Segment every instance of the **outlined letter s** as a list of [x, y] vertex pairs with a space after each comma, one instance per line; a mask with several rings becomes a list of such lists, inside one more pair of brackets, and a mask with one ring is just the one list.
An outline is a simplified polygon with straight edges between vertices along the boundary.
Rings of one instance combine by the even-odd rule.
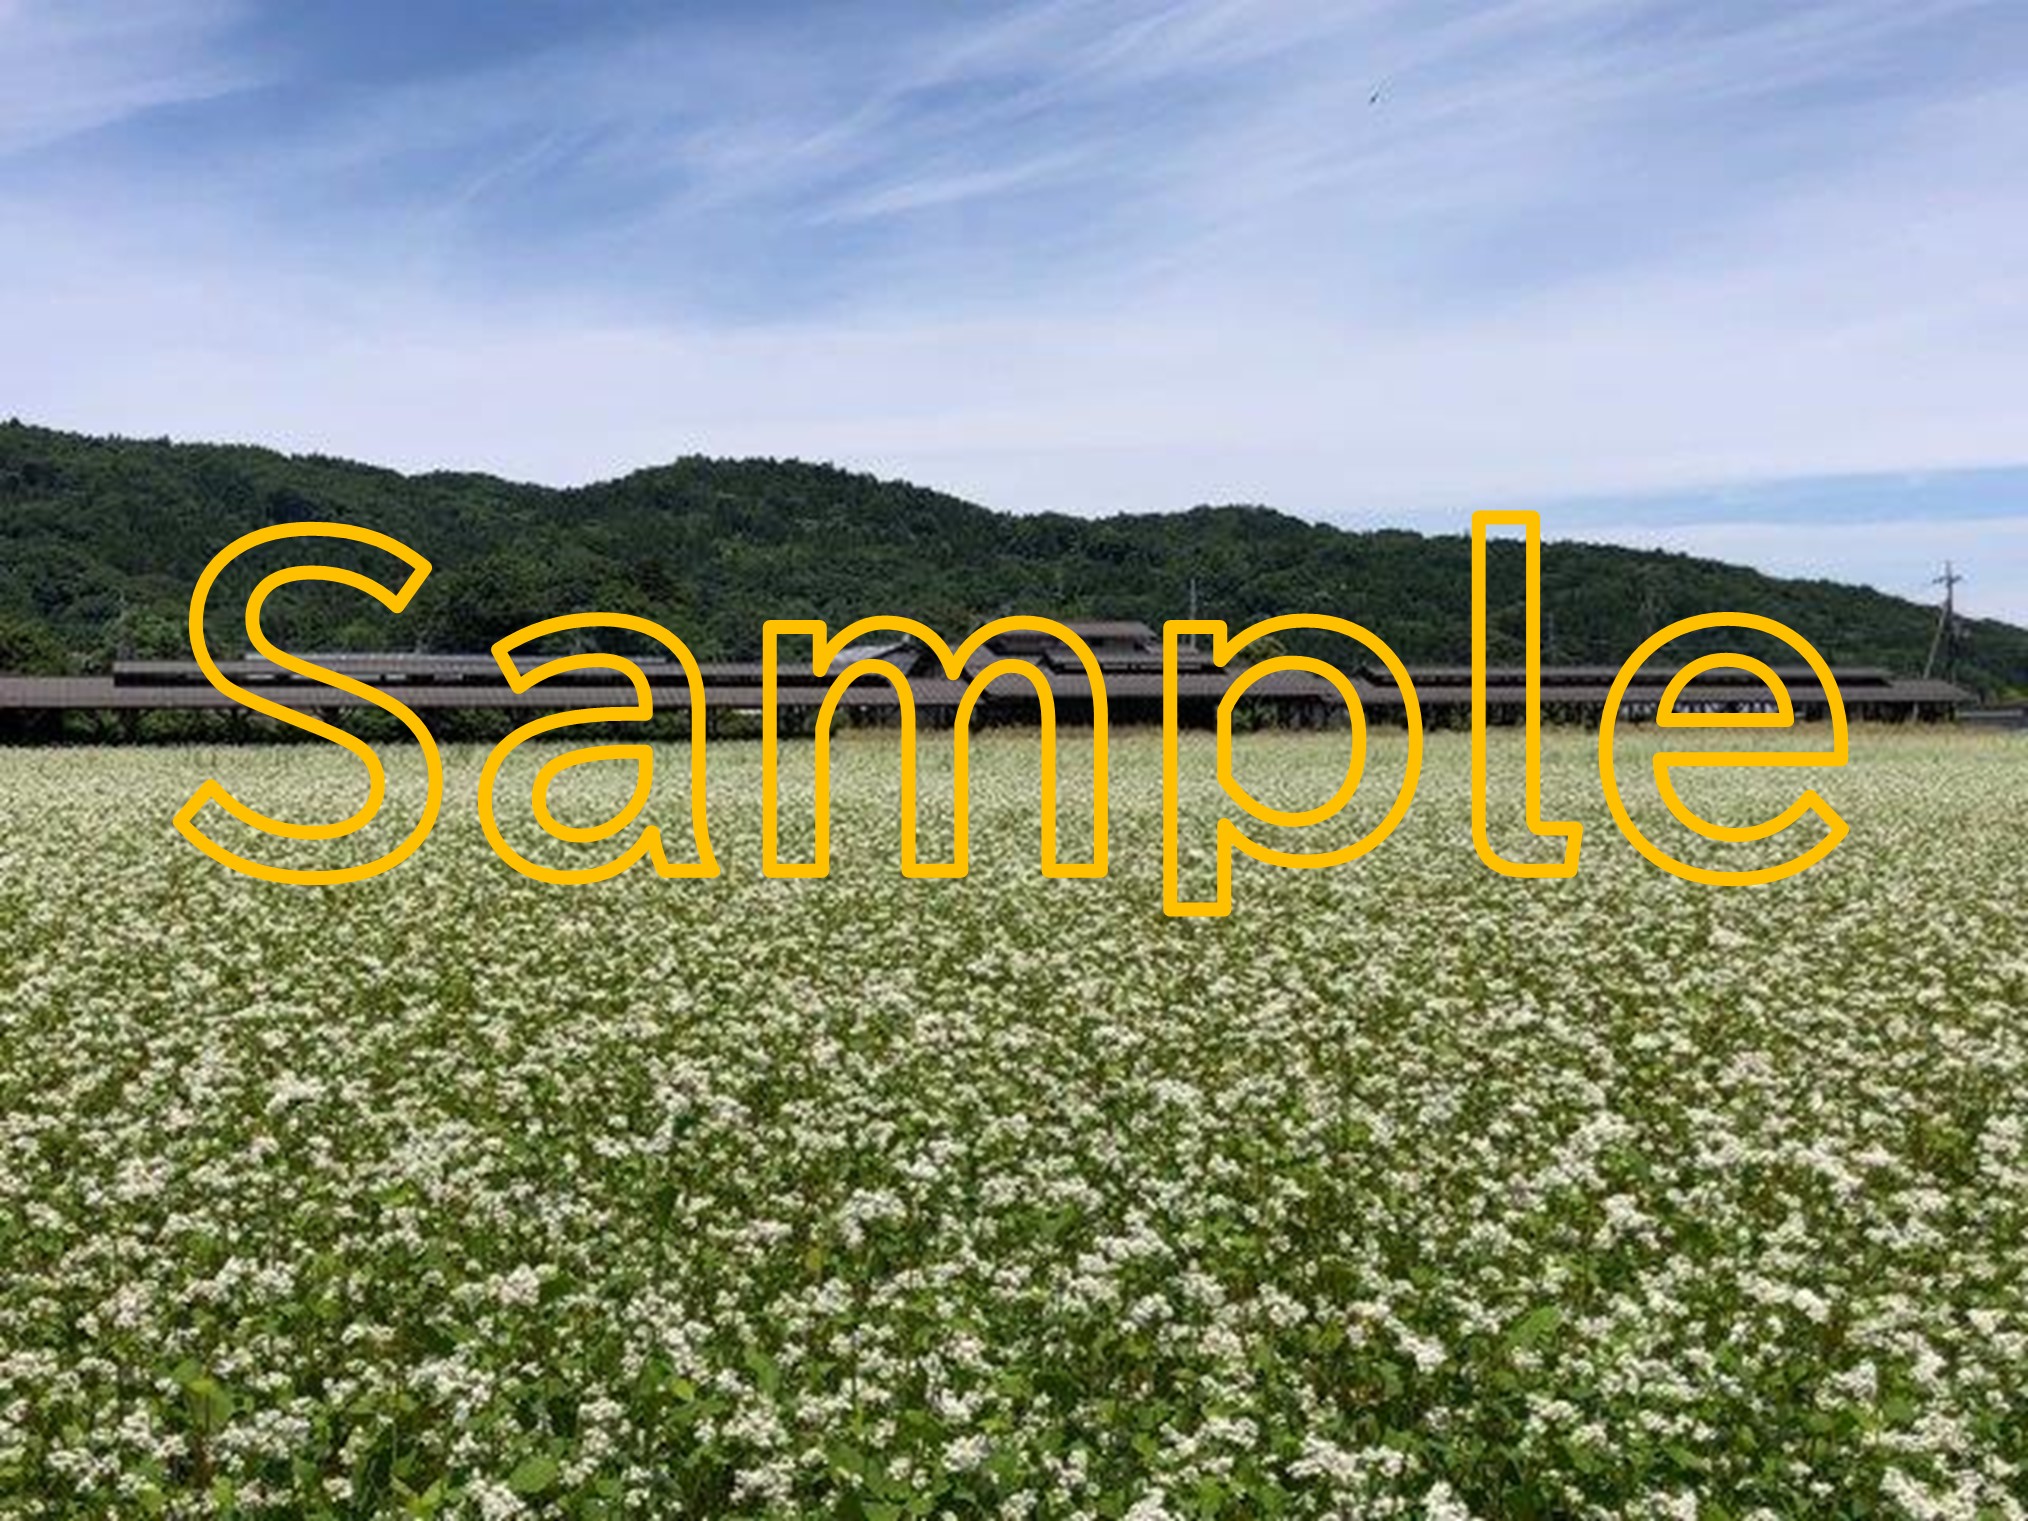
[[[372, 597], [391, 612], [402, 613], [431, 571], [431, 564], [415, 550], [386, 534], [340, 522], [293, 522], [257, 530], [236, 539], [211, 560], [197, 582], [189, 607], [189, 633], [194, 656], [208, 683], [244, 707], [342, 746], [361, 761], [368, 775], [367, 798], [351, 816], [324, 824], [299, 824], [269, 816], [236, 799], [217, 779], [207, 779], [174, 816], [174, 826], [184, 838], [218, 863], [256, 879], [301, 885], [333, 885], [369, 879], [392, 868], [412, 855], [435, 826], [445, 789], [442, 760], [433, 736], [411, 708], [370, 685], [279, 649], [263, 631], [260, 612], [269, 596], [280, 587], [308, 580], [347, 585]], [[386, 770], [370, 743], [302, 711], [285, 706], [229, 680], [219, 668], [207, 645], [205, 619], [209, 596], [220, 575], [240, 557], [261, 546], [298, 539], [336, 539], [369, 545], [401, 561], [410, 571], [397, 587], [345, 568], [315, 563], [276, 570], [260, 580], [245, 607], [245, 627], [253, 648], [277, 666], [303, 678], [345, 692], [399, 720], [421, 746], [427, 777], [425, 804], [417, 824], [399, 844], [373, 860], [349, 866], [326, 868], [279, 867], [258, 861], [220, 845], [199, 829], [197, 821], [207, 804], [215, 804], [248, 828], [282, 839], [314, 841], [343, 839], [367, 827], [379, 814], [386, 796]]]

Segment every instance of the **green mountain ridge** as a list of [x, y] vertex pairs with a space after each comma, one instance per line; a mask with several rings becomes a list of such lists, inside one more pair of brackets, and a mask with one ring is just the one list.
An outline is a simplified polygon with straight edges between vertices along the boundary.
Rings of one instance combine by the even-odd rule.
[[[10, 422], [0, 425], [0, 670], [102, 669], [115, 655], [185, 656], [187, 599], [205, 563], [236, 536], [272, 523], [330, 518], [381, 530], [430, 558], [434, 573], [399, 619], [343, 587], [292, 586], [271, 605], [267, 628], [292, 648], [478, 650], [528, 622], [574, 610], [624, 611], [658, 618], [705, 659], [756, 655], [764, 619], [908, 614], [953, 635], [1001, 613], [1163, 620], [1187, 615], [1194, 579], [1200, 615], [1237, 625], [1286, 612], [1337, 613], [1373, 629], [1408, 662], [1462, 663], [1469, 655], [1470, 555], [1468, 536], [1345, 530], [1254, 505], [1096, 518], [1003, 513], [923, 487], [791, 460], [686, 458], [580, 488], [548, 488], [455, 471], [412, 475], [318, 455], [293, 456], [258, 447], [90, 437]], [[1788, 623], [1834, 662], [1920, 671], [1936, 627], [1935, 608], [1832, 581], [1776, 579], [1743, 567], [1671, 553], [1553, 540], [1543, 550], [1544, 657], [1551, 662], [1616, 665], [1657, 626], [1698, 612], [1747, 610]], [[1956, 678], [1985, 693], [2028, 689], [2028, 631], [1993, 620], [1966, 620], [1957, 643]], [[1493, 544], [1493, 659], [1519, 661], [1522, 612], [1519, 542]], [[218, 651], [243, 647], [239, 609], [253, 568], [214, 597], [210, 627]], [[1686, 641], [1682, 649], [1754, 646], [1755, 640]], [[387, 565], [369, 550], [350, 561], [385, 576]]]

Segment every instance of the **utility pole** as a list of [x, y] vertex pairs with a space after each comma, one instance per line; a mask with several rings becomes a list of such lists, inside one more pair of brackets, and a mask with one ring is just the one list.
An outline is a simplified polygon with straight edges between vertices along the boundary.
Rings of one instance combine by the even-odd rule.
[[1940, 645], [1944, 649], [1946, 678], [1955, 680], [1957, 637], [1954, 598], [1955, 586], [1965, 578], [1954, 570], [1954, 563], [1947, 559], [1942, 576], [1932, 578], [1931, 584], [1944, 586], [1944, 596], [1923, 672], [1925, 679], [1933, 674]]

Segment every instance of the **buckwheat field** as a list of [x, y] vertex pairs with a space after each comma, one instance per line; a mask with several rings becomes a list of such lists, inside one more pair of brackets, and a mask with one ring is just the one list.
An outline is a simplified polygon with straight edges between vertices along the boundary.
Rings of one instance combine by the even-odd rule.
[[[1471, 853], [1463, 738], [1438, 734], [1408, 823], [1362, 862], [1322, 873], [1241, 866], [1230, 920], [1163, 918], [1158, 742], [1115, 738], [1111, 877], [1091, 883], [1040, 877], [1034, 737], [990, 734], [976, 743], [971, 879], [901, 879], [893, 737], [840, 741], [831, 880], [759, 876], [759, 749], [716, 743], [709, 754], [717, 880], [553, 887], [517, 877], [485, 847], [471, 803], [482, 750], [452, 751], [444, 820], [414, 860], [370, 883], [302, 890], [235, 877], [174, 836], [170, 816], [207, 775], [271, 812], [330, 819], [358, 805], [360, 771], [334, 747], [0, 751], [0, 1514], [33, 1516], [1266, 1517], [2023, 1517], [2028, 1496], [2028, 736], [1858, 731], [1843, 771], [1711, 773], [1684, 789], [1714, 813], [1763, 818], [1816, 784], [1853, 826], [1832, 859], [1791, 882], [1735, 891], [1677, 882], [1636, 856], [1605, 815], [1590, 736], [1548, 736], [1546, 810], [1588, 823], [1580, 876], [1560, 883], [1496, 878]], [[1343, 738], [1259, 734], [1238, 741], [1241, 778], [1281, 807], [1320, 802], [1345, 774]], [[1210, 749], [1185, 748], [1193, 888], [1209, 887]], [[626, 767], [577, 767], [566, 811], [594, 822], [630, 789]], [[927, 752], [925, 852], [949, 839], [949, 740]], [[1500, 740], [1495, 835], [1521, 854], [1517, 741]], [[1400, 741], [1380, 736], [1357, 807], [1377, 819], [1401, 767]], [[410, 775], [377, 830], [394, 839], [416, 816]], [[1072, 787], [1063, 807], [1066, 858], [1089, 845]], [[680, 850], [688, 807], [665, 791], [655, 812]], [[502, 811], [526, 819], [528, 762]]]

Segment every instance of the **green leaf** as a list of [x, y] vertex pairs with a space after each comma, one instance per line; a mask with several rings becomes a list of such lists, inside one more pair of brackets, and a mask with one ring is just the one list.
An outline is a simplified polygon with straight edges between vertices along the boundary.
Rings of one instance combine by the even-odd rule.
[[508, 1487], [516, 1493], [526, 1495], [543, 1493], [554, 1484], [560, 1472], [559, 1464], [554, 1458], [546, 1455], [537, 1455], [523, 1460], [508, 1477]]
[[202, 1432], [211, 1433], [220, 1430], [230, 1418], [234, 1407], [231, 1395], [209, 1374], [201, 1374], [183, 1385], [192, 1421]]
[[1526, 1348], [1553, 1334], [1562, 1325], [1563, 1313], [1559, 1306], [1547, 1304], [1531, 1310], [1516, 1323], [1508, 1333], [1508, 1341], [1512, 1347]]
[[847, 1443], [834, 1442], [828, 1445], [828, 1458], [836, 1470], [855, 1478], [864, 1478], [872, 1468], [865, 1454]]

